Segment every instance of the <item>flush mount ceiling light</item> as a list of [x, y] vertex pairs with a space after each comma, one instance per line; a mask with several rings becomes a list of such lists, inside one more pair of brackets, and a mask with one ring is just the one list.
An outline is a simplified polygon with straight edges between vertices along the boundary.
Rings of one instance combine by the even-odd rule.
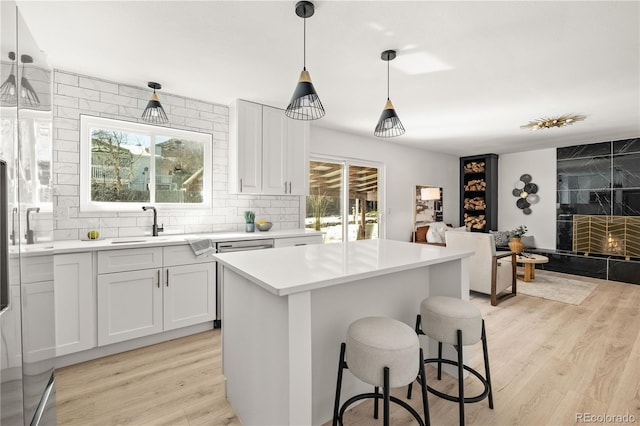
[[299, 1], [296, 5], [295, 9], [296, 15], [302, 18], [304, 22], [303, 29], [303, 69], [301, 73], [290, 103], [285, 111], [286, 116], [293, 119], [302, 120], [313, 120], [321, 118], [325, 115], [325, 111], [312, 83], [309, 72], [306, 69], [306, 18], [311, 17], [314, 13], [314, 4], [308, 1]]
[[30, 55], [21, 55], [21, 61], [23, 65], [22, 76], [20, 82], [20, 95], [26, 102], [29, 106], [36, 107], [40, 105], [40, 101], [35, 90], [33, 88], [28, 80], [27, 81], [25, 70], [25, 64], [29, 64], [33, 63], [33, 59]]
[[156, 89], [159, 90], [161, 89], [161, 84], [153, 82], [148, 82], [148, 87], [152, 88], [153, 92], [152, 96], [147, 105], [142, 115], [142, 119], [148, 122], [153, 123], [160, 123], [158, 124], [166, 123], [169, 121], [167, 116], [162, 106], [159, 101], [156, 93]]
[[381, 55], [382, 60], [387, 62], [387, 100], [383, 111], [374, 132], [374, 136], [385, 138], [399, 136], [405, 133], [405, 130], [397, 115], [389, 97], [389, 61], [395, 59], [396, 55], [396, 50], [385, 50]]
[[0, 99], [4, 104], [11, 105], [15, 105], [17, 101], [16, 91], [15, 62], [15, 52], [9, 52], [8, 57], [12, 62], [10, 74], [0, 87]]
[[563, 115], [558, 117], [547, 118], [543, 118], [531, 121], [527, 124], [519, 127], [523, 129], [539, 130], [551, 128], [556, 127], [562, 127], [573, 124], [578, 121], [582, 121], [587, 118], [584, 115], [566, 114]]

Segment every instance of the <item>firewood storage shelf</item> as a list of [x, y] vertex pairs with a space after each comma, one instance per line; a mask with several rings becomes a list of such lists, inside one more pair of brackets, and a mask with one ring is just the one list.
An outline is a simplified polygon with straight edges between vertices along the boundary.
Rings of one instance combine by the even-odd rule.
[[495, 230], [497, 223], [497, 163], [498, 157], [495, 153], [482, 155], [460, 158], [460, 180], [462, 187], [460, 192], [461, 196], [461, 203], [460, 224], [476, 232], [486, 232], [490, 230]]

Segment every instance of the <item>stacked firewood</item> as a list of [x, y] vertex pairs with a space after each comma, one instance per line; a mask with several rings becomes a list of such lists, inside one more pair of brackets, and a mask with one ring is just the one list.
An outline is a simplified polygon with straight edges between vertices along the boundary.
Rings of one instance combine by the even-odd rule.
[[484, 198], [480, 197], [476, 197], [472, 198], [465, 198], [464, 201], [464, 209], [467, 210], [485, 210], [486, 208], [486, 204]]
[[466, 213], [464, 215], [464, 223], [467, 228], [480, 229], [484, 229], [486, 225], [485, 215], [470, 215]]
[[486, 188], [486, 182], [482, 179], [475, 179], [467, 182], [467, 183], [464, 187], [465, 192], [466, 191], [484, 191]]
[[479, 162], [472, 162], [465, 164], [464, 169], [464, 173], [471, 173], [484, 172], [485, 170], [485, 164], [484, 160]]

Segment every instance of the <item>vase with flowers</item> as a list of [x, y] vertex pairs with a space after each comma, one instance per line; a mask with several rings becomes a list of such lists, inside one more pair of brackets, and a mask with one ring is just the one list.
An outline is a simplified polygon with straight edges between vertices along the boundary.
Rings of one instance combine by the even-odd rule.
[[521, 254], [524, 250], [524, 245], [521, 240], [521, 238], [527, 231], [527, 227], [521, 225], [515, 229], [510, 231], [510, 240], [508, 244], [512, 252], [517, 254]]

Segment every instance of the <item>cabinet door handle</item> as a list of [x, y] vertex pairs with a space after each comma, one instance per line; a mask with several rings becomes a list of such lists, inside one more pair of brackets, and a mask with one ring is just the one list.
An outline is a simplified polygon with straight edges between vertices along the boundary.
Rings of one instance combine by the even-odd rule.
[[243, 192], [243, 180], [241, 177], [240, 182], [240, 192]]
[[166, 272], [166, 285], [168, 288], [169, 284], [169, 269], [167, 269]]
[[160, 275], [160, 271], [158, 268], [157, 273], [157, 287], [160, 288], [160, 282], [161, 278]]
[[292, 192], [291, 186], [291, 182], [289, 182], [289, 194], [293, 193]]
[[284, 185], [284, 191], [286, 195], [287, 193], [287, 183], [285, 180]]

